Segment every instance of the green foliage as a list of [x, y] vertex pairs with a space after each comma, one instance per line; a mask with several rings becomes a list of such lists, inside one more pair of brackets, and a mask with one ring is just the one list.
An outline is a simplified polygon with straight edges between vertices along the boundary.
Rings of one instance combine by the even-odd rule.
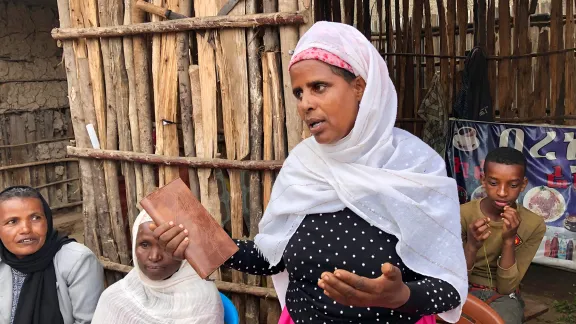
[[558, 319], [558, 324], [572, 324], [576, 323], [576, 297], [571, 301], [555, 301], [553, 305], [554, 309], [561, 315]]

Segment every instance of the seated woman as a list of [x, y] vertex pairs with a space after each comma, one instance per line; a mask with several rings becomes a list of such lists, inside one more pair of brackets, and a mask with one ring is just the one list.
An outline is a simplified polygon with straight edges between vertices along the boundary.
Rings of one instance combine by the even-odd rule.
[[135, 260], [133, 270], [123, 279], [106, 289], [100, 298], [93, 320], [93, 324], [130, 324], [183, 323], [222, 324], [224, 315], [221, 299], [218, 291], [214, 283], [201, 279], [194, 270], [186, 261], [177, 260], [163, 250], [154, 238], [149, 226], [152, 220], [145, 211], [142, 211], [135, 221], [132, 232], [133, 243], [132, 247]]
[[95, 255], [86, 247], [65, 236], [61, 236], [54, 230], [51, 210], [39, 192], [30, 187], [19, 186], [6, 189], [0, 193], [0, 323], [27, 324], [49, 323], [54, 324], [71, 324], [90, 323], [99, 298], [104, 288], [103, 269]]

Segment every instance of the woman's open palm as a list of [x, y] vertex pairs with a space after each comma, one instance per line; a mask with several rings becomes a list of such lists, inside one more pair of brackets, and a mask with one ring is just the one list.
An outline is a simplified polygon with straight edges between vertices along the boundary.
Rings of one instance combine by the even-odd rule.
[[359, 276], [344, 270], [336, 270], [334, 273], [328, 272], [323, 273], [318, 285], [324, 290], [324, 294], [339, 303], [347, 306], [364, 307], [381, 307], [391, 309], [395, 309], [405, 304], [410, 296], [410, 290], [402, 280], [402, 275], [400, 269], [392, 264], [387, 263], [382, 266], [382, 275], [374, 279]]

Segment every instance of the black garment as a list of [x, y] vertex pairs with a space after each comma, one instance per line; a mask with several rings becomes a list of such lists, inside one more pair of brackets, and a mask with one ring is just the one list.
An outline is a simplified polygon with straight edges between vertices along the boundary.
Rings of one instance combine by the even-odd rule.
[[[459, 305], [460, 299], [458, 292], [449, 284], [441, 280], [420, 275], [407, 268], [397, 254], [395, 248], [398, 241], [395, 237], [372, 226], [348, 209], [339, 212], [308, 215], [290, 240], [283, 254], [283, 259], [278, 265], [271, 268], [269, 264], [261, 255], [252, 241], [236, 241], [240, 249], [225, 265], [234, 269], [256, 275], [273, 275], [288, 269], [290, 281], [286, 297], [286, 304], [294, 323], [396, 323], [416, 323], [422, 316], [444, 312], [452, 309]], [[407, 303], [400, 308], [395, 310], [380, 308], [361, 308], [345, 306], [338, 304], [323, 294], [317, 283], [322, 273], [340, 268], [368, 278], [376, 278], [381, 276], [381, 267], [386, 261], [395, 265], [402, 271], [403, 281], [410, 287], [411, 294]]]
[[490, 91], [490, 82], [488, 76], [488, 64], [485, 52], [479, 47], [474, 47], [467, 57], [465, 63], [465, 68], [462, 80], [461, 89], [453, 105], [453, 111], [454, 117], [463, 119], [490, 122], [494, 121], [492, 99]]
[[[47, 203], [38, 191], [38, 196], [42, 203], [47, 222], [47, 235], [45, 243], [40, 250], [33, 254], [20, 259], [5, 248], [0, 240], [0, 258], [9, 266], [27, 275], [21, 291], [13, 324], [39, 324], [46, 323], [55, 324], [64, 323], [62, 316], [60, 312], [57, 290], [56, 276], [53, 259], [62, 246], [75, 240], [65, 237], [61, 237], [53, 228], [53, 224], [52, 213]], [[11, 187], [4, 190], [0, 195], [9, 190], [16, 187]]]

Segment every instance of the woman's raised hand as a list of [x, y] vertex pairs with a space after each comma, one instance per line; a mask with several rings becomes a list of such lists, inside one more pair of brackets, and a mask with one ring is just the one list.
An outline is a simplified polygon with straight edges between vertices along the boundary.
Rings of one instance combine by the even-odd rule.
[[153, 236], [158, 240], [161, 246], [165, 248], [168, 253], [173, 255], [174, 258], [178, 260], [184, 260], [184, 253], [189, 243], [188, 235], [188, 231], [181, 225], [175, 226], [174, 222], [170, 221], [159, 226], [153, 223], [150, 224], [150, 228], [153, 232]]
[[364, 307], [381, 307], [391, 309], [399, 308], [405, 304], [410, 296], [410, 291], [408, 287], [402, 280], [402, 275], [400, 269], [386, 262], [381, 268], [382, 276], [374, 279], [359, 276], [344, 270], [336, 270], [334, 273], [328, 272], [323, 273], [317, 285], [324, 290], [324, 294], [339, 303], [347, 306]]

